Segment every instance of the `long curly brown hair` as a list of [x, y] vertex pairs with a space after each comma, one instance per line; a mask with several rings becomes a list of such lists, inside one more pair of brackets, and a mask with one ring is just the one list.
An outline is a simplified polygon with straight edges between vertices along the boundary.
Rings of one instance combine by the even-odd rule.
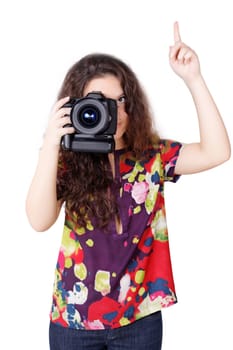
[[[66, 209], [70, 216], [77, 218], [77, 225], [81, 227], [86, 226], [89, 220], [94, 217], [98, 226], [104, 228], [114, 216], [118, 214], [113, 188], [116, 186], [108, 159], [108, 155], [104, 154], [64, 151], [61, 147], [60, 152], [60, 159], [57, 176], [57, 198], [66, 201]], [[83, 97], [84, 90], [86, 86], [92, 79], [111, 74], [119, 79], [126, 100], [125, 105], [125, 110], [129, 117], [128, 127], [124, 137], [124, 142], [128, 150], [134, 153], [135, 159], [139, 160], [145, 155], [145, 151], [153, 144], [158, 143], [159, 137], [153, 126], [153, 119], [146, 96], [135, 74], [129, 66], [121, 60], [111, 55], [95, 53], [85, 56], [72, 66], [66, 75], [58, 95], [58, 99], [68, 96], [76, 97], [78, 98]]]

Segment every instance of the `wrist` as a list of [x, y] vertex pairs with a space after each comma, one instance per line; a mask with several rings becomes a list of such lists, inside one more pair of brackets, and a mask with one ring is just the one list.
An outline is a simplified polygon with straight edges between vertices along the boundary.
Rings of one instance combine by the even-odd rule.
[[42, 145], [41, 150], [51, 152], [51, 151], [54, 152], [59, 152], [60, 146], [60, 144], [56, 144], [51, 142], [50, 140], [44, 139], [44, 141]]
[[201, 76], [201, 72], [200, 74], [193, 76], [190, 78], [185, 80], [184, 79], [185, 83], [190, 90], [197, 88], [201, 86], [205, 85], [204, 79], [202, 75]]

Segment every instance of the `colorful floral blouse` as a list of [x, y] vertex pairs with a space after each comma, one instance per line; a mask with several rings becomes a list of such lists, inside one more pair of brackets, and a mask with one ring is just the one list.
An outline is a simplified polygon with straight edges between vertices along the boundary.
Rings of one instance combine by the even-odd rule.
[[177, 302], [174, 284], [170, 257], [164, 198], [164, 181], [175, 181], [180, 177], [174, 174], [175, 166], [182, 144], [168, 140], [162, 140], [159, 145], [150, 150], [150, 157], [145, 161], [135, 161], [132, 153], [124, 150], [115, 151], [115, 163], [116, 179], [119, 184], [117, 192], [117, 199], [123, 231], [121, 234], [117, 233], [115, 221], [110, 223], [111, 233], [103, 232], [90, 223], [84, 228], [77, 228], [77, 224], [66, 214], [63, 235], [55, 273], [53, 300], [50, 316], [52, 321], [62, 326], [78, 329], [100, 329], [115, 328], [127, 325], [145, 316], [160, 310]]

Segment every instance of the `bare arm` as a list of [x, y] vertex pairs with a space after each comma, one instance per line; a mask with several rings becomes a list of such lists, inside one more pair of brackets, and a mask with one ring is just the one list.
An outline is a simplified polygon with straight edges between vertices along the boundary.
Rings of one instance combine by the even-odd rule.
[[179, 157], [177, 161], [175, 172], [178, 174], [189, 174], [203, 171], [214, 167], [226, 161], [230, 158], [231, 149], [229, 140], [226, 129], [219, 111], [215, 103], [200, 71], [200, 66], [198, 58], [195, 52], [181, 41], [179, 30], [178, 23], [174, 23], [174, 44], [170, 50], [170, 64], [175, 73], [183, 79], [187, 86], [192, 96], [196, 108], [199, 125], [200, 141], [196, 143], [185, 144], [182, 149]]
[[61, 137], [65, 134], [74, 132], [73, 127], [65, 128], [63, 127], [70, 122], [70, 118], [64, 115], [69, 113], [69, 109], [65, 108], [61, 108], [68, 100], [68, 98], [64, 98], [56, 103], [53, 109], [46, 132], [43, 145], [40, 151], [38, 162], [33, 179], [28, 192], [26, 202], [26, 212], [31, 226], [37, 231], [45, 231], [54, 224], [59, 214], [62, 203], [61, 201], [57, 201], [56, 182], [59, 150]]

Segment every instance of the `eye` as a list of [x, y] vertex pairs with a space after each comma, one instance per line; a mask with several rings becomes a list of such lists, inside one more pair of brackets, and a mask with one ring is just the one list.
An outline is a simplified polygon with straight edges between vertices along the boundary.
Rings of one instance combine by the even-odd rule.
[[119, 105], [124, 104], [126, 102], [126, 98], [125, 95], [123, 95], [119, 97], [117, 101]]

